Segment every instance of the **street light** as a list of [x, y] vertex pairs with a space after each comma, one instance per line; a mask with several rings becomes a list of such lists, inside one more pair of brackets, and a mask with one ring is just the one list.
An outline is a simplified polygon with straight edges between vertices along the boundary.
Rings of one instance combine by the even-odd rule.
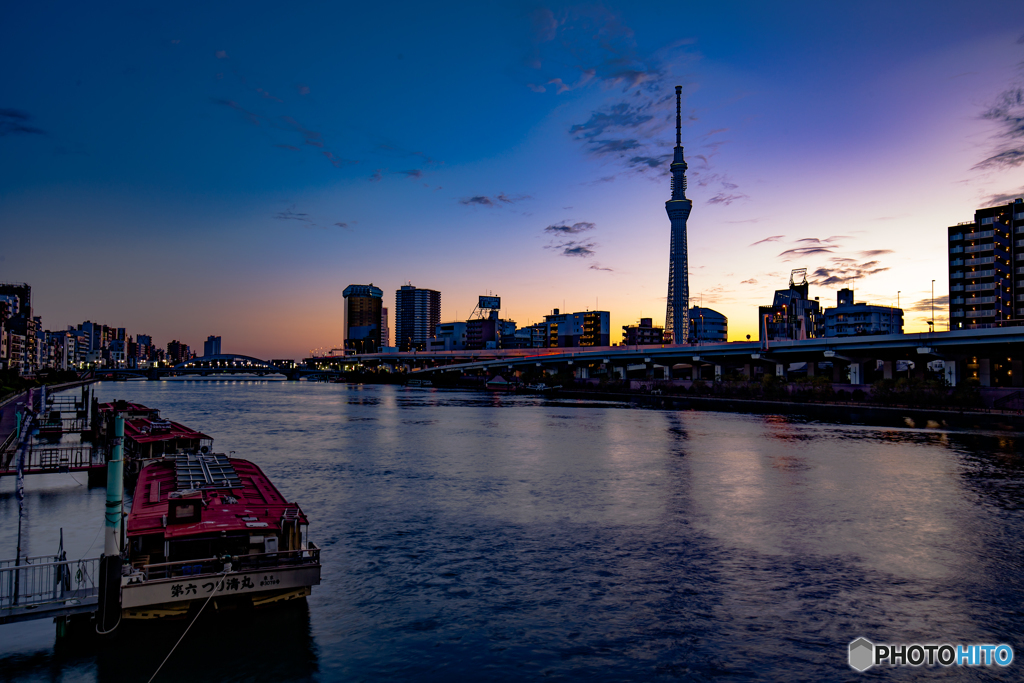
[[930, 331], [934, 332], [934, 285], [935, 281], [933, 278], [931, 282], [932, 283], [931, 312], [931, 319], [929, 323], [931, 329]]

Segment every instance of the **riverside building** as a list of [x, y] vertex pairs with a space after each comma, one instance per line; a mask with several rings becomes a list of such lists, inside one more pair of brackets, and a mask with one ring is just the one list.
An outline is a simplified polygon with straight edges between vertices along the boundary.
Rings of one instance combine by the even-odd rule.
[[344, 346], [348, 353], [375, 353], [379, 351], [382, 343], [381, 326], [384, 320], [382, 310], [383, 290], [370, 284], [368, 285], [352, 284], [345, 288], [342, 293], [345, 300], [344, 311], [344, 325], [345, 335]]
[[862, 302], [854, 303], [854, 292], [847, 287], [837, 292], [837, 307], [824, 310], [825, 326], [825, 337], [838, 337], [868, 335], [903, 334], [903, 310], [898, 308], [872, 305]]
[[441, 292], [434, 290], [417, 288], [408, 283], [396, 291], [395, 318], [395, 341], [399, 351], [425, 350], [430, 339], [434, 338], [436, 327], [440, 323], [441, 303]]
[[1021, 324], [1024, 319], [1024, 200], [1017, 198], [1011, 203], [976, 210], [974, 220], [948, 227], [949, 263], [949, 329], [977, 329]]

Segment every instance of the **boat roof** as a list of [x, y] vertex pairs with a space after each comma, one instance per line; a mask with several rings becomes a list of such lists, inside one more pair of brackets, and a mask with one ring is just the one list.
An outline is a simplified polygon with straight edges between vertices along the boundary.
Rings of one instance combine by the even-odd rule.
[[213, 438], [179, 423], [169, 420], [153, 419], [146, 417], [125, 419], [124, 428], [124, 433], [126, 437], [138, 443], [145, 443], [178, 439], [204, 439], [212, 442]]
[[[229, 458], [222, 454], [183, 454], [152, 462], [141, 470], [127, 521], [126, 534], [130, 537], [159, 533], [166, 539], [179, 539], [183, 537], [233, 531], [259, 532], [280, 530], [284, 521], [297, 521], [301, 524], [309, 524], [297, 503], [289, 503], [258, 466], [248, 460]], [[202, 501], [201, 522], [170, 523], [169, 502], [172, 497]], [[169, 520], [165, 528], [165, 516]]]
[[144, 405], [125, 401], [113, 401], [104, 403], [98, 404], [98, 410], [102, 412], [110, 412], [114, 411], [136, 415], [143, 415], [148, 414], [155, 419], [159, 414], [159, 410], [148, 407]]

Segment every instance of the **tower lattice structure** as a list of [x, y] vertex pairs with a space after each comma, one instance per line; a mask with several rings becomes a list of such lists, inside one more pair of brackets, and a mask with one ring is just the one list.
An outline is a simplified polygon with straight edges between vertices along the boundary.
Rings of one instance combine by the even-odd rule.
[[672, 331], [673, 343], [687, 343], [689, 339], [689, 294], [687, 238], [687, 221], [692, 208], [692, 201], [685, 197], [687, 164], [684, 159], [684, 151], [681, 142], [681, 86], [676, 86], [676, 141], [673, 160], [670, 168], [671, 176], [671, 199], [666, 202], [666, 210], [671, 223], [670, 254], [666, 322], [665, 328]]

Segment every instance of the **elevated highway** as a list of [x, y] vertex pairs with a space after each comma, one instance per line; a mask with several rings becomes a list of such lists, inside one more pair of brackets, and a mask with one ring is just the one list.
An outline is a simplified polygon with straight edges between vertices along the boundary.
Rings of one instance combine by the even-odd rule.
[[973, 330], [762, 342], [735, 342], [718, 344], [546, 349], [501, 350], [424, 353], [367, 354], [345, 357], [345, 362], [374, 362], [406, 366], [412, 374], [420, 375], [448, 371], [520, 372], [534, 367], [550, 371], [572, 369], [577, 377], [586, 378], [597, 368], [625, 377], [626, 369], [646, 368], [651, 374], [688, 373], [695, 378], [710, 379], [732, 370], [753, 376], [755, 368], [774, 375], [785, 376], [793, 364], [806, 364], [806, 372], [812, 375], [819, 371], [819, 363], [829, 362], [834, 381], [862, 384], [867, 372], [879, 367], [883, 376], [892, 377], [898, 361], [913, 361], [915, 374], [924, 372], [925, 365], [939, 360], [945, 378], [952, 386], [966, 379], [977, 379], [982, 386], [1024, 386], [1024, 326]]

